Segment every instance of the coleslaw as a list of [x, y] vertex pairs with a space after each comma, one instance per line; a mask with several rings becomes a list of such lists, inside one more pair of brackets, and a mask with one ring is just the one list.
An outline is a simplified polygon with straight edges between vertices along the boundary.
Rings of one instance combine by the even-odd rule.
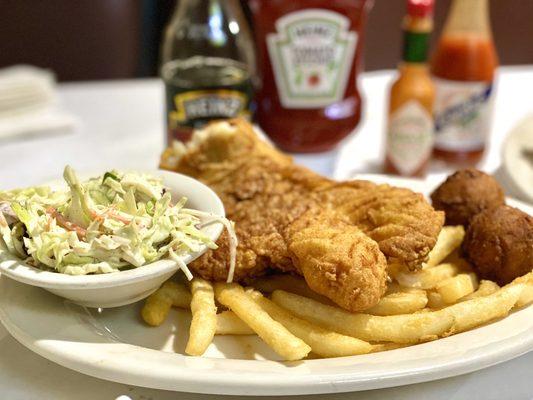
[[231, 282], [233, 278], [237, 240], [232, 223], [225, 218], [185, 207], [187, 199], [183, 197], [174, 205], [170, 194], [164, 187], [162, 179], [146, 174], [127, 172], [110, 171], [101, 176], [80, 182], [73, 169], [67, 165], [63, 175], [68, 187], [61, 190], [53, 190], [47, 186], [39, 186], [0, 192], [0, 247], [31, 265], [45, 270], [74, 275], [98, 274], [115, 272], [139, 267], [167, 257], [174, 260], [190, 281], [192, 274], [183, 260], [183, 256], [200, 251], [205, 246], [215, 250], [218, 246], [200, 228], [212, 223], [222, 223], [229, 233], [230, 251], [230, 264], [227, 281]]

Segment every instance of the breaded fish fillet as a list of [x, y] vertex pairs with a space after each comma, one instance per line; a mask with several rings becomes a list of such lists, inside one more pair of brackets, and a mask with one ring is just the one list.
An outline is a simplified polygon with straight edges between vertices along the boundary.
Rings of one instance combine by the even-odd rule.
[[425, 259], [435, 243], [444, 221], [444, 214], [439, 211], [435, 211], [424, 198], [422, 194], [415, 193], [408, 189], [396, 187], [384, 184], [378, 185], [365, 181], [350, 181], [352, 182], [337, 183], [319, 192], [322, 196], [323, 202], [339, 214], [343, 215], [348, 222], [357, 226], [371, 238], [378, 242], [381, 251], [386, 255], [388, 263], [398, 267], [413, 270], [417, 269]]
[[[369, 307], [376, 303], [385, 290], [386, 262], [399, 267], [415, 268], [423, 262], [434, 245], [444, 219], [443, 213], [435, 211], [422, 196], [409, 190], [363, 181], [335, 182], [293, 163], [290, 157], [280, 152], [258, 137], [249, 123], [242, 119], [210, 124], [205, 130], [196, 132], [191, 142], [186, 145], [179, 143], [163, 152], [161, 167], [195, 177], [210, 186], [222, 198], [228, 218], [234, 221], [239, 241], [235, 279], [240, 281], [262, 275], [272, 269], [303, 274], [310, 286], [345, 308], [354, 311]], [[191, 264], [191, 268], [205, 279], [222, 280], [226, 278], [228, 267], [228, 241], [226, 235], [221, 236], [218, 250], [209, 252]], [[333, 267], [343, 279], [336, 279], [336, 287], [323, 273], [325, 263]], [[323, 243], [319, 254], [314, 253], [309, 257], [303, 254], [319, 243]], [[311, 227], [305, 227], [306, 236], [298, 233], [303, 220], [312, 221]], [[370, 274], [367, 269], [371, 264], [373, 269]], [[320, 232], [320, 225], [327, 231]], [[311, 272], [313, 262], [315, 274]]]
[[339, 218], [336, 213], [325, 211], [318, 212], [308, 211], [302, 215], [287, 228], [286, 233], [288, 248], [296, 270], [302, 275], [311, 289], [327, 297], [343, 308], [353, 311], [364, 310], [377, 303], [386, 290], [387, 268], [386, 260], [377, 243], [357, 227]]

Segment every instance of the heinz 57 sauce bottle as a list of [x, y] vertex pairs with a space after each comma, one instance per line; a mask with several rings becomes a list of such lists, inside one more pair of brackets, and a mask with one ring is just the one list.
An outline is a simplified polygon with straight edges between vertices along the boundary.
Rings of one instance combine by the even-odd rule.
[[433, 105], [435, 97], [435, 87], [431, 79], [427, 63], [429, 38], [433, 25], [432, 15], [433, 11], [433, 0], [407, 0], [407, 14], [403, 20], [404, 40], [403, 59], [399, 66], [399, 75], [391, 87], [386, 140], [386, 147], [385, 168], [386, 172], [407, 176], [424, 176], [431, 155], [433, 143]]
[[481, 158], [487, 144], [490, 128], [493, 97], [493, 82], [498, 60], [490, 29], [488, 0], [453, 0], [444, 29], [431, 63], [431, 71], [434, 76], [437, 91], [434, 109], [436, 134], [433, 155], [452, 164], [476, 164]]
[[165, 83], [166, 97], [167, 142], [177, 139], [186, 142], [190, 137], [193, 129], [201, 127], [210, 120], [240, 116], [249, 117], [252, 95], [252, 77], [254, 72], [255, 58], [252, 36], [238, 0], [180, 0], [177, 8], [166, 30], [162, 51], [162, 77]]
[[253, 15], [261, 83], [257, 95], [257, 120], [260, 126], [273, 141], [284, 150], [295, 152], [305, 152], [324, 151], [332, 148], [355, 129], [360, 119], [361, 99], [357, 85], [357, 76], [362, 59], [363, 28], [372, 0], [249, 0]]

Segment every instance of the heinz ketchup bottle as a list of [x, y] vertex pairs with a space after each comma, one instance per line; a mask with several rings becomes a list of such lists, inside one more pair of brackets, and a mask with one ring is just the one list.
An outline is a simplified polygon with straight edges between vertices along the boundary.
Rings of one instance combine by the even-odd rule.
[[490, 28], [488, 0], [453, 0], [444, 28], [431, 64], [431, 71], [435, 79], [436, 89], [436, 96], [434, 108], [435, 128], [434, 156], [453, 164], [475, 164], [479, 162], [486, 147], [490, 131], [493, 97], [493, 83], [498, 60]]
[[257, 107], [256, 117], [259, 125], [280, 148], [293, 152], [312, 152], [329, 150], [355, 129], [360, 119], [361, 107], [361, 98], [357, 85], [357, 75], [361, 66], [362, 56], [363, 30], [367, 14], [372, 4], [372, 0], [250, 0], [254, 21], [258, 63], [261, 85], [256, 93]]

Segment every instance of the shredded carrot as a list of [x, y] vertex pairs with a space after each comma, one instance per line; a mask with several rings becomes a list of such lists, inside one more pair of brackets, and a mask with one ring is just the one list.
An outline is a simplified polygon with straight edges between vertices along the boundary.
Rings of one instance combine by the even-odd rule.
[[100, 214], [93, 210], [90, 211], [91, 217], [92, 218], [96, 220], [101, 221], [105, 219], [105, 217], [107, 217], [116, 220], [125, 224], [126, 225], [128, 225], [132, 220], [126, 218], [120, 215], [113, 211], [114, 210], [110, 208]]
[[75, 224], [73, 222], [69, 221], [54, 208], [50, 207], [45, 211], [52, 217], [56, 220], [58, 225], [70, 231], [75, 232], [80, 239], [84, 239], [86, 237], [87, 231], [86, 229]]

